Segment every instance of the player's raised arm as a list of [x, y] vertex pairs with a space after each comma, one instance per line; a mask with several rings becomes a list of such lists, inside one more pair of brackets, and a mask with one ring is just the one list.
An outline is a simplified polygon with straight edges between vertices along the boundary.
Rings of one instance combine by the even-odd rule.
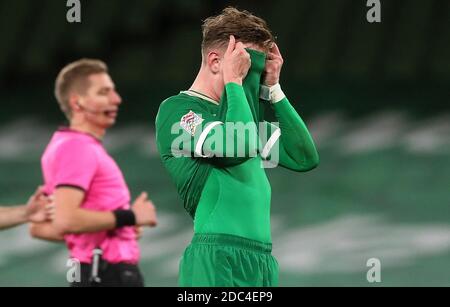
[[307, 171], [316, 167], [319, 163], [319, 156], [312, 138], [303, 120], [291, 104], [284, 94], [279, 83], [281, 69], [284, 61], [277, 45], [273, 42], [273, 46], [268, 54], [265, 68], [266, 76], [261, 91], [263, 99], [270, 101], [272, 107], [279, 124], [279, 129], [271, 129], [272, 133], [269, 139], [271, 143], [264, 147], [262, 155], [265, 158], [270, 155], [271, 146], [279, 146], [279, 165], [295, 171]]
[[[156, 121], [157, 133], [157, 142], [161, 152], [165, 152], [167, 147], [171, 149], [173, 156], [184, 155], [199, 158], [213, 158], [225, 161], [229, 164], [238, 164], [246, 159], [257, 156], [257, 138], [256, 125], [242, 85], [243, 81], [246, 76], [251, 65], [250, 55], [245, 49], [243, 44], [239, 42], [231, 35], [226, 49], [219, 48], [206, 53], [199, 76], [193, 86], [196, 90], [185, 91], [191, 94], [196, 93], [214, 104], [219, 105], [219, 102], [205, 95], [200, 94], [198, 88], [203, 89], [216, 99], [222, 98], [217, 110], [211, 111], [207, 106], [197, 103], [190, 98], [185, 99], [180, 95], [168, 99], [161, 104]], [[215, 94], [210, 78], [218, 78], [217, 84], [221, 91]], [[239, 152], [236, 143], [241, 147]], [[182, 135], [176, 135], [180, 130]]]
[[[237, 156], [246, 158], [256, 156], [256, 128], [249, 104], [242, 86], [243, 81], [246, 76], [251, 65], [250, 54], [246, 51], [243, 42], [236, 42], [235, 37], [231, 35], [229, 43], [223, 59], [223, 78], [225, 86], [224, 90], [227, 100], [227, 109], [224, 123], [214, 129], [222, 129], [222, 131], [214, 131], [224, 135], [222, 146], [215, 146], [215, 148], [204, 146], [198, 148], [200, 153], [210, 157], [215, 156], [229, 158], [236, 158]], [[240, 156], [234, 152], [229, 156], [227, 145], [233, 145], [241, 143], [244, 150]], [[251, 129], [249, 138], [245, 136], [246, 130]], [[241, 127], [245, 126], [246, 129], [240, 129], [239, 123]]]

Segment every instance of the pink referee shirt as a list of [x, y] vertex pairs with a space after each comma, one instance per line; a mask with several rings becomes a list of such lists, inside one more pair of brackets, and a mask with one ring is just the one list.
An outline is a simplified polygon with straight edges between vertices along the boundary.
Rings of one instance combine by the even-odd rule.
[[[88, 134], [71, 130], [63, 127], [54, 134], [42, 157], [42, 167], [46, 193], [52, 195], [58, 186], [67, 186], [83, 190], [85, 195], [81, 208], [97, 211], [110, 211], [130, 208], [130, 193], [121, 171], [116, 163], [108, 154], [99, 140]], [[140, 254], [134, 227], [124, 227], [119, 229], [94, 233], [70, 234], [64, 237], [71, 256], [83, 263], [91, 263], [92, 250], [99, 245], [103, 251], [103, 259], [111, 263], [123, 262], [137, 264], [139, 260]]]

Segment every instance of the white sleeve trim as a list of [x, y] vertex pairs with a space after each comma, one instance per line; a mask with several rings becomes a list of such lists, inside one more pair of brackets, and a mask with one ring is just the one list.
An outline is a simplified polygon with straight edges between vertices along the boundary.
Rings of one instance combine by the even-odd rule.
[[279, 83], [271, 87], [270, 88], [270, 102], [273, 104], [277, 103], [284, 99], [286, 97], [284, 93], [281, 88], [280, 84]]
[[262, 151], [261, 156], [264, 160], [265, 159], [269, 156], [270, 151], [281, 135], [281, 130], [278, 128], [271, 136], [268, 140]]
[[203, 145], [209, 133], [215, 126], [223, 124], [223, 123], [219, 121], [214, 121], [216, 122], [211, 122], [211, 123], [207, 125], [200, 135], [199, 139], [195, 147], [195, 154], [201, 157], [206, 158], [210, 156], [204, 155], [203, 154]]
[[262, 84], [261, 86], [260, 84], [260, 99], [262, 99], [266, 101], [270, 101], [271, 100], [270, 93], [270, 87], [267, 86]]

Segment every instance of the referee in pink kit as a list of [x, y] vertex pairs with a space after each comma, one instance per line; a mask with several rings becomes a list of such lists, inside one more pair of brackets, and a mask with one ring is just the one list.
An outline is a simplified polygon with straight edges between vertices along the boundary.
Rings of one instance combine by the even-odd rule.
[[33, 237], [53, 241], [65, 241], [70, 253], [70, 257], [79, 260], [81, 264], [81, 282], [73, 282], [70, 286], [143, 286], [144, 284], [138, 265], [140, 254], [137, 239], [137, 226], [155, 226], [157, 222], [155, 209], [145, 192], [141, 194], [130, 207], [130, 193], [121, 171], [115, 162], [103, 147], [102, 141], [107, 129], [115, 124], [121, 100], [109, 75], [107, 66], [99, 60], [82, 59], [66, 66], [58, 75], [55, 87], [55, 94], [61, 108], [70, 122], [70, 127], [62, 128], [55, 132], [42, 157], [42, 167], [45, 184], [45, 192], [49, 195], [53, 195], [55, 210], [53, 221], [49, 222], [31, 224], [30, 232]]

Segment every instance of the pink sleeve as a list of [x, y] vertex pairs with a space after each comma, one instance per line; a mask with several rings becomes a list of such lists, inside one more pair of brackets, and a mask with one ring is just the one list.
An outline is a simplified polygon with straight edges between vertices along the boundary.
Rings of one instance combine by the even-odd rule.
[[70, 140], [60, 146], [56, 154], [56, 159], [53, 170], [54, 172], [54, 181], [55, 187], [64, 186], [70, 186], [87, 191], [90, 186], [97, 169], [97, 159], [95, 151], [90, 145], [78, 140]]

